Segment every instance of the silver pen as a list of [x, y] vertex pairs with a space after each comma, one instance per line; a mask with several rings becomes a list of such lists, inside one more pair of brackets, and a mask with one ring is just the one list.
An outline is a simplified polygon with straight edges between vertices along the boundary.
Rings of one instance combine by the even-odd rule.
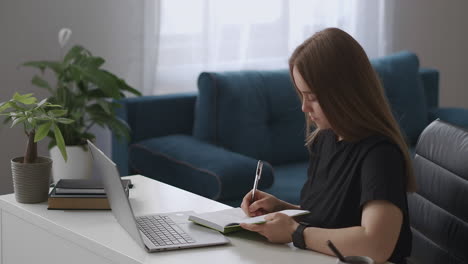
[[260, 159], [257, 164], [257, 166], [254, 183], [252, 191], [251, 202], [252, 204], [255, 200], [255, 193], [257, 189], [259, 180], [260, 180], [262, 172], [263, 163]]

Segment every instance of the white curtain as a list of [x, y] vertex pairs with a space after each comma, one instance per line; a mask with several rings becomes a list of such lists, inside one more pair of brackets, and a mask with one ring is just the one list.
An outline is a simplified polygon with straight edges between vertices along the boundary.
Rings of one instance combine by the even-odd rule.
[[287, 68], [288, 58], [297, 45], [318, 31], [328, 27], [338, 27], [349, 33], [359, 41], [371, 58], [385, 55], [390, 50], [392, 26], [388, 18], [392, 13], [393, 0], [245, 0], [147, 0], [145, 9], [144, 78], [144, 94], [162, 94], [195, 91], [197, 78], [201, 71], [221, 71], [245, 69], [274, 69]]

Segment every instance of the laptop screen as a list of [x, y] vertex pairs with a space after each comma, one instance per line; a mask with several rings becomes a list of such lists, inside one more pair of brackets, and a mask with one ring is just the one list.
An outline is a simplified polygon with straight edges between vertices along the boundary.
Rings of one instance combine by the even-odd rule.
[[103, 184], [105, 189], [112, 212], [114, 216], [122, 227], [129, 233], [132, 238], [144, 248], [145, 247], [140, 232], [137, 227], [133, 211], [122, 184], [118, 170], [115, 163], [110, 159], [99, 149], [91, 142], [88, 139], [88, 145], [93, 157], [93, 163], [102, 179]]

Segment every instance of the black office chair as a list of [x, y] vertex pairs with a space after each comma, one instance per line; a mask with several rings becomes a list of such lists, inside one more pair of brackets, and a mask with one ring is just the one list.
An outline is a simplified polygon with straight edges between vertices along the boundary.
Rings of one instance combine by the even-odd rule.
[[410, 220], [413, 233], [413, 242], [412, 255], [408, 263], [427, 264], [468, 263], [468, 131], [436, 119], [421, 134], [416, 147], [416, 154], [414, 160], [414, 166], [418, 187], [417, 192], [408, 196]]

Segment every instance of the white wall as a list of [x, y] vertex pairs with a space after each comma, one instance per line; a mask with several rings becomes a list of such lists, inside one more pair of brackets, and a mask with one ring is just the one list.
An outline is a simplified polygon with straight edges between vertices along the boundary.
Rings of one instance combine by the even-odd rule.
[[[90, 50], [93, 54], [103, 57], [106, 61], [104, 67], [124, 79], [131, 85], [135, 87], [141, 87], [143, 35], [143, 1], [110, 0], [0, 0], [0, 101], [4, 101], [10, 98], [15, 91], [23, 92], [34, 92], [37, 97], [42, 98], [47, 96], [46, 91], [33, 87], [30, 83], [31, 77], [37, 72], [32, 69], [17, 67], [24, 61], [46, 59], [53, 60], [59, 58], [59, 46], [57, 40], [57, 34], [60, 28], [65, 27], [72, 29], [73, 33], [70, 44], [81, 44]], [[10, 129], [0, 125], [0, 194], [12, 192], [10, 161], [12, 157], [21, 156], [25, 147], [26, 138], [20, 129]], [[98, 131], [97, 144], [109, 154], [110, 148], [110, 132]], [[39, 147], [40, 154], [47, 155], [46, 142], [40, 142]]]
[[468, 17], [466, 13], [468, 9], [468, 1], [464, 0], [452, 0], [448, 1], [434, 0], [413, 0], [409, 1], [399, 0], [396, 4], [394, 15], [393, 50], [396, 51], [405, 49], [413, 51], [417, 53], [422, 66], [426, 67], [437, 68], [440, 72], [440, 98], [439, 102], [441, 106], [452, 106], [468, 108], [468, 57], [467, 53], [468, 43]]

